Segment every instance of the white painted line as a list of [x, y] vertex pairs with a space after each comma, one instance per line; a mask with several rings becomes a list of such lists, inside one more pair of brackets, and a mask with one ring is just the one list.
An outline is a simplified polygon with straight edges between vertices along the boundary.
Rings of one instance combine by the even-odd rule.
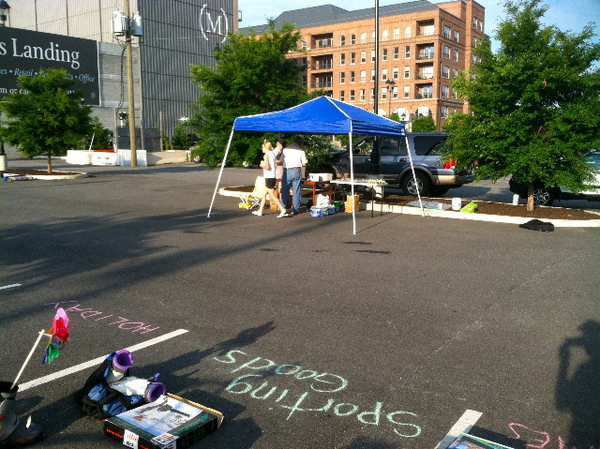
[[440, 442], [435, 449], [445, 449], [462, 433], [467, 433], [471, 428], [478, 420], [482, 415], [482, 413], [477, 411], [471, 410], [466, 410], [459, 420], [455, 423], [448, 433]]
[[0, 290], [12, 288], [21, 286], [22, 284], [17, 283], [15, 284], [14, 284], [3, 286], [0, 287]]
[[[80, 364], [34, 380], [24, 383], [19, 386], [19, 391], [24, 391], [30, 388], [36, 387], [91, 367], [95, 367], [101, 364], [106, 358], [108, 354], [97, 358]], [[132, 352], [157, 344], [189, 332], [188, 330], [180, 329], [152, 339], [123, 349], [126, 349]], [[64, 354], [63, 357], [67, 357]]]

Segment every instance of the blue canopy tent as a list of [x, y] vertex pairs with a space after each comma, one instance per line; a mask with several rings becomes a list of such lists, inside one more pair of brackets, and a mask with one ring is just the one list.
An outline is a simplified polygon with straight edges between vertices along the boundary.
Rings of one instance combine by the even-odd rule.
[[[388, 119], [354, 106], [326, 96], [322, 96], [285, 110], [236, 118], [229, 139], [208, 214], [209, 218], [226, 162], [232, 139], [235, 131], [263, 131], [287, 133], [312, 134], [324, 134], [328, 135], [349, 134], [350, 162], [350, 177], [354, 180], [354, 171], [352, 155], [353, 150], [352, 134], [405, 136], [405, 128], [403, 124]], [[356, 234], [355, 214], [353, 212], [353, 233]], [[355, 187], [351, 185], [352, 195]]]

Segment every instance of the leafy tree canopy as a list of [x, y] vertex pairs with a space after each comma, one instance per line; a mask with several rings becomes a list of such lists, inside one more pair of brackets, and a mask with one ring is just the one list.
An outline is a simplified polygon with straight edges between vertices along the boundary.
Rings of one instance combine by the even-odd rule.
[[434, 121], [432, 115], [420, 115], [422, 116], [415, 117], [412, 122], [412, 132], [435, 132], [437, 129]]
[[[259, 36], [253, 31], [248, 34], [229, 34], [229, 42], [215, 52], [216, 68], [197, 65], [193, 66], [191, 72], [194, 82], [198, 83], [202, 91], [197, 103], [197, 112], [192, 121], [200, 140], [195, 153], [209, 165], [215, 165], [220, 162], [234, 121], [236, 117], [280, 110], [294, 106], [308, 99], [306, 88], [301, 85], [300, 73], [306, 68], [293, 59], [285, 57], [291, 51], [299, 51], [298, 45], [301, 35], [291, 24], [286, 24], [279, 30], [275, 30], [275, 23], [271, 19], [268, 30]], [[263, 135], [255, 133], [236, 133], [231, 145], [229, 161], [239, 164], [245, 161], [253, 163], [260, 159], [262, 155], [260, 151]]]
[[16, 146], [23, 155], [30, 158], [46, 154], [48, 158], [48, 171], [52, 172], [51, 156], [64, 155], [67, 150], [82, 147], [86, 138], [92, 138], [91, 107], [80, 104], [81, 93], [73, 91], [74, 81], [70, 79], [66, 71], [53, 69], [46, 70], [42, 69], [35, 77], [19, 76], [18, 80], [19, 92], [10, 95], [0, 102], [0, 109], [8, 120], [3, 122], [2, 135], [5, 140]]
[[448, 121], [446, 129], [451, 135], [447, 156], [456, 158], [460, 166], [465, 166], [475, 161], [479, 163], [478, 178], [489, 177], [494, 180], [513, 174], [523, 181], [531, 183], [538, 180], [549, 186], [562, 185], [579, 191], [592, 174], [584, 159], [585, 154], [600, 144], [600, 71], [593, 65], [600, 60], [600, 44], [591, 43], [593, 33], [591, 25], [586, 26], [581, 33], [564, 32], [553, 26], [545, 27], [539, 22], [548, 8], [539, 5], [541, 0], [524, 0], [517, 2], [508, 0], [505, 5], [508, 18], [499, 25], [497, 37], [501, 45], [497, 53], [493, 54], [488, 42], [482, 42], [474, 49], [478, 62], [470, 73], [464, 72], [455, 79], [453, 86], [457, 93], [468, 100], [472, 114], [454, 114]]

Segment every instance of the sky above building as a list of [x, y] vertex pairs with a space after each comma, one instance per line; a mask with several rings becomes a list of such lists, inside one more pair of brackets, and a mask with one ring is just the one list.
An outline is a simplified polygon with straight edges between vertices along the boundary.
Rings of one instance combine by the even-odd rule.
[[[238, 23], [240, 27], [248, 27], [265, 24], [269, 18], [275, 18], [284, 11], [329, 4], [349, 10], [357, 10], [375, 6], [375, 1], [355, 0], [304, 0], [300, 3], [293, 0], [238, 0], [243, 22]], [[556, 26], [563, 31], [581, 32], [585, 25], [595, 21], [595, 42], [600, 42], [600, 0], [579, 0], [575, 2], [571, 0], [542, 0], [542, 4], [549, 7], [543, 19], [543, 24]], [[492, 40], [492, 47], [493, 51], [498, 51], [498, 44], [495, 40], [495, 33], [499, 24], [506, 16], [501, 0], [477, 0], [477, 2], [486, 8], [486, 19], [485, 32]], [[379, 0], [380, 6], [404, 3], [403, 1], [385, 0]], [[435, 0], [431, 3], [440, 4], [445, 2]]]

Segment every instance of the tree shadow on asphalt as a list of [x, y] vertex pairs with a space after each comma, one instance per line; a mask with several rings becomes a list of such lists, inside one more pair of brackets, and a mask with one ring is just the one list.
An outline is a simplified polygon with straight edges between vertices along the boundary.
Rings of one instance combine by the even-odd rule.
[[581, 336], [566, 339], [561, 346], [558, 353], [559, 365], [555, 395], [556, 406], [558, 410], [570, 413], [572, 420], [567, 447], [589, 448], [600, 447], [600, 403], [598, 399], [600, 395], [600, 322], [593, 320], [588, 320], [579, 327]]
[[399, 449], [400, 446], [360, 436], [356, 438], [352, 441], [350, 445], [344, 447], [343, 449]]

